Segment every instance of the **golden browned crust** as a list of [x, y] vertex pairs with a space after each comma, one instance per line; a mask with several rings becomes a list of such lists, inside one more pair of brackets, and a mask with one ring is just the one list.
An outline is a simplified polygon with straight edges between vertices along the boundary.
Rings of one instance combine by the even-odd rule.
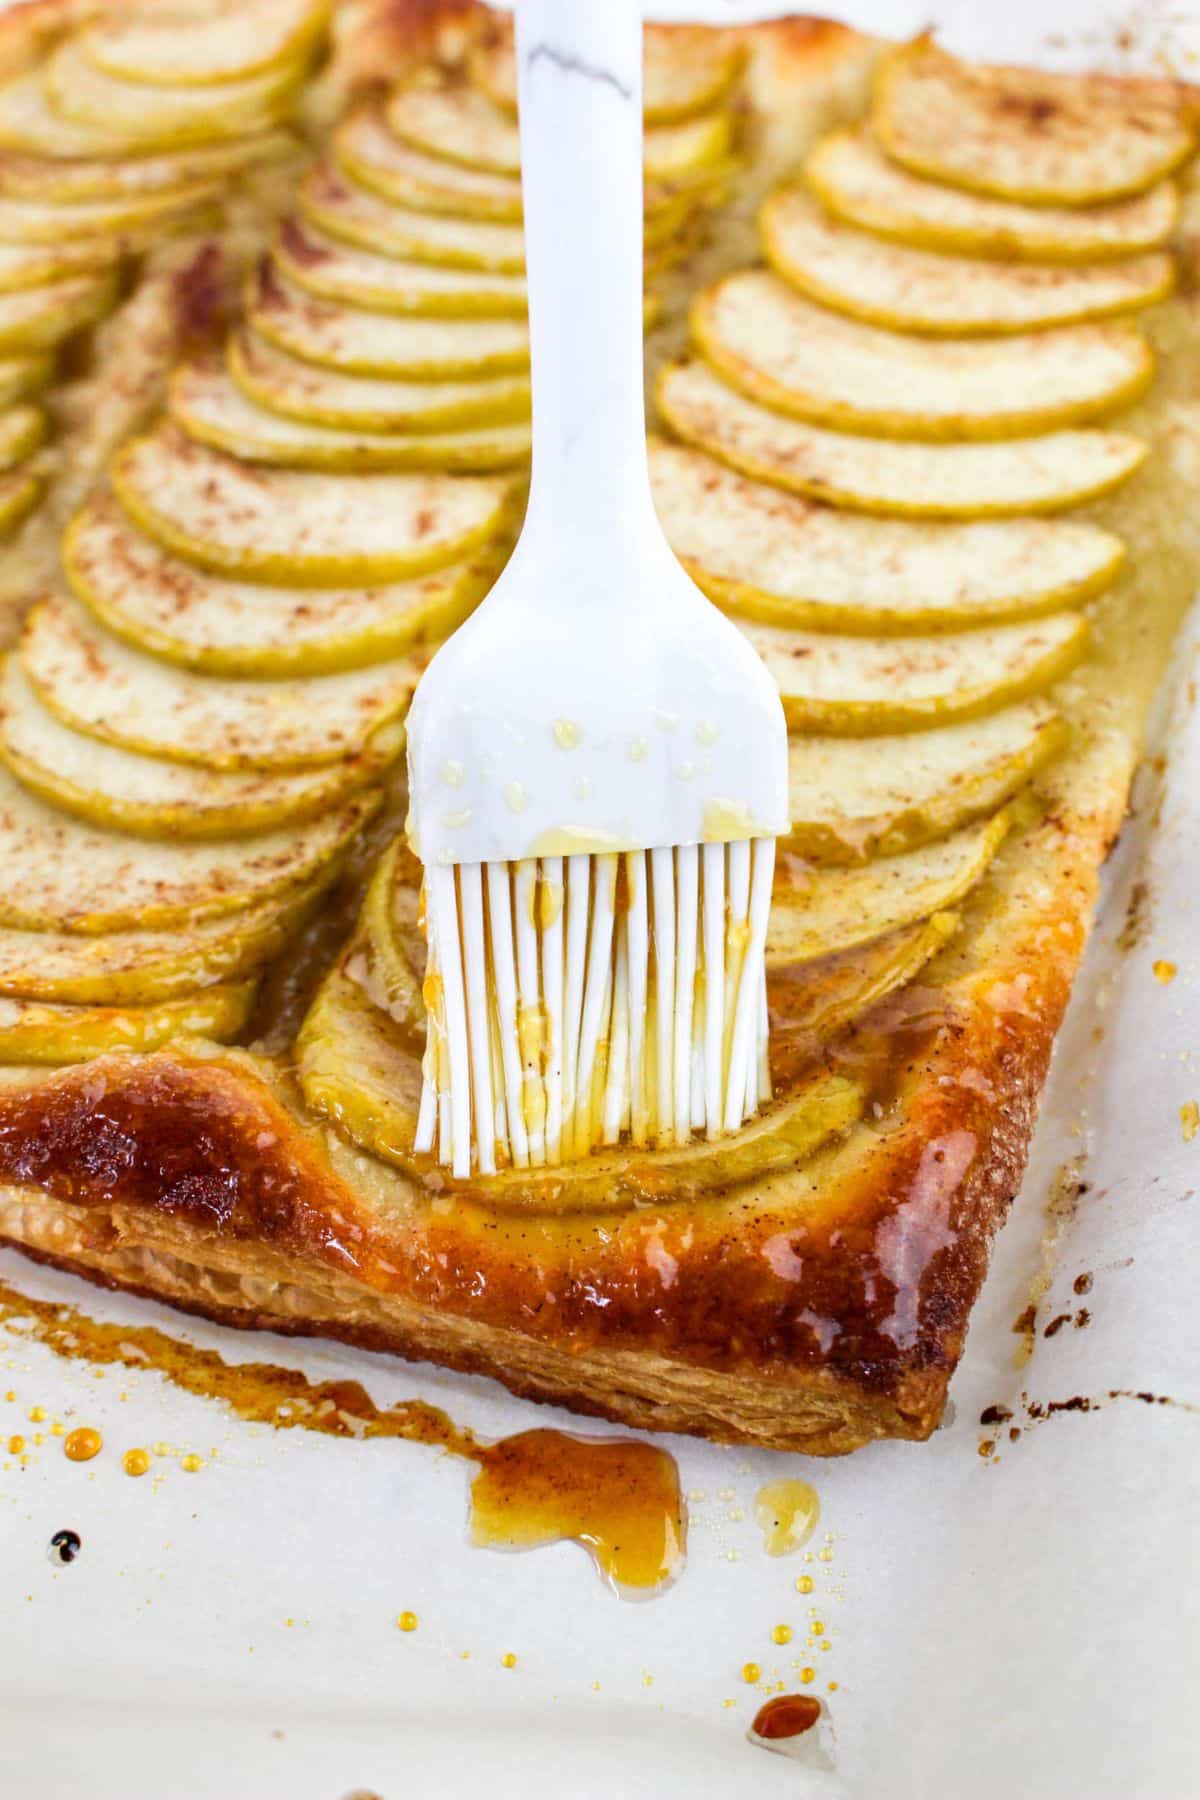
[[[435, 1173], [422, 1185], [358, 1152], [305, 1115], [281, 1063], [188, 1044], [147, 1056], [114, 1056], [48, 1076], [6, 1070], [0, 1080], [0, 1238], [42, 1261], [236, 1325], [324, 1335], [497, 1378], [515, 1392], [639, 1426], [832, 1455], [885, 1435], [923, 1439], [937, 1424], [997, 1228], [1020, 1179], [1048, 1060], [1095, 901], [1097, 870], [1118, 828], [1143, 705], [1170, 630], [1132, 679], [1125, 654], [1095, 675], [1097, 703], [1107, 710], [1117, 681], [1134, 682], [1134, 707], [1045, 781], [1043, 809], [1015, 832], [976, 901], [961, 941], [929, 968], [925, 984], [884, 1005], [829, 1055], [869, 1081], [879, 1109], [871, 1122], [800, 1169], [687, 1206], [664, 1199], [604, 1215], [503, 1215], [448, 1191]], [[343, 7], [336, 78], [351, 89], [433, 46], [450, 55], [487, 22], [474, 0], [388, 0]], [[740, 32], [759, 60], [755, 98], [766, 125], [801, 78], [860, 86], [874, 53], [839, 26], [792, 18]], [[1128, 620], [1147, 600], [1135, 583], [1120, 602]], [[1181, 606], [1192, 581], [1182, 570], [1170, 606]], [[787, 1042], [776, 1074], [787, 1083]]]
[[881, 1435], [923, 1437], [935, 1426], [987, 1261], [989, 1242], [1019, 1181], [1040, 1087], [1070, 978], [1067, 942], [1060, 956], [1013, 992], [1024, 957], [979, 989], [920, 993], [886, 1027], [911, 1033], [898, 1125], [842, 1168], [836, 1151], [814, 1169], [697, 1209], [650, 1207], [612, 1219], [511, 1219], [420, 1191], [304, 1123], [238, 1054], [111, 1057], [0, 1095], [0, 1234], [67, 1267], [237, 1323], [324, 1334], [501, 1378], [512, 1390], [644, 1426], [833, 1455]]

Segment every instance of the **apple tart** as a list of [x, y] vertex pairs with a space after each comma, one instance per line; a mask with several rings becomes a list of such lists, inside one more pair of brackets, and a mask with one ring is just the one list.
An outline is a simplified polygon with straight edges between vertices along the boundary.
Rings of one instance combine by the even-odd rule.
[[[815, 21], [647, 30], [645, 218], [651, 478], [666, 534], [698, 584], [746, 633], [778, 682], [790, 728], [791, 826], [779, 858], [767, 949], [773, 1098], [738, 1135], [681, 1146], [616, 1137], [581, 1162], [456, 1180], [413, 1148], [425, 1035], [419, 870], [403, 842], [402, 720], [424, 660], [486, 591], [512, 545], [527, 476], [529, 391], [512, 39], [507, 21], [466, 0], [338, 11], [333, 85], [345, 101], [241, 289], [230, 328], [193, 347], [88, 481], [0, 674], [0, 836], [10, 873], [0, 912], [0, 1237], [35, 1257], [232, 1324], [330, 1336], [495, 1377], [519, 1393], [645, 1427], [827, 1455], [934, 1430], [1003, 1213], [1019, 1182], [1047, 1066], [1138, 755], [1142, 721], [1200, 567], [1190, 499], [1200, 446], [1193, 283], [1177, 281], [1193, 199], [1191, 99], [1169, 86], [966, 67], [924, 42], [897, 50]], [[111, 193], [134, 206], [170, 183], [146, 170], [168, 157], [194, 172], [276, 122], [312, 48], [317, 9], [275, 0], [253, 16], [215, 5], [202, 79], [180, 80], [188, 56], [138, 14], [70, 36], [37, 82], [0, 90], [0, 138], [23, 131], [22, 165], [72, 170], [64, 198], [26, 172], [0, 208], [96, 205], [78, 133], [113, 132], [112, 84], [147, 83], [146, 138]]]

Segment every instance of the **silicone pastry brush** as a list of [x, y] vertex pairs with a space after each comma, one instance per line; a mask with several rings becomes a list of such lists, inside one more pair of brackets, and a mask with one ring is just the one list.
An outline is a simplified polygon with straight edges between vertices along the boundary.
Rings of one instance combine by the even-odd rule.
[[484, 603], [435, 656], [418, 687], [408, 723], [411, 843], [424, 866], [427, 1040], [416, 1145], [463, 1177], [498, 1167], [556, 1165], [623, 1138], [656, 1148], [736, 1130], [769, 1093], [764, 955], [776, 840], [788, 826], [786, 726], [775, 685], [753, 649], [681, 571], [655, 518], [647, 469], [643, 383], [641, 18], [637, 0], [516, 0], [516, 39], [533, 398], [533, 471], [526, 521], [511, 561]]

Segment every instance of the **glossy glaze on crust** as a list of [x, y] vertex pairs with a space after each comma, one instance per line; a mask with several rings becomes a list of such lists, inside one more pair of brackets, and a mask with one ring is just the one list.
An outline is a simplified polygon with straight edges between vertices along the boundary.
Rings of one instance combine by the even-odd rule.
[[[698, 1210], [648, 1208], [619, 1220], [502, 1220], [474, 1205], [446, 1203], [375, 1167], [373, 1204], [366, 1204], [359, 1158], [305, 1130], [239, 1059], [112, 1058], [0, 1096], [0, 1178], [59, 1202], [30, 1246], [69, 1264], [90, 1261], [122, 1283], [162, 1294], [162, 1282], [122, 1278], [116, 1257], [147, 1250], [243, 1274], [249, 1254], [248, 1306], [206, 1303], [193, 1281], [191, 1299], [216, 1316], [331, 1334], [500, 1376], [517, 1391], [561, 1399], [632, 1422], [835, 1453], [880, 1434], [922, 1437], [934, 1426], [985, 1268], [990, 1239], [1018, 1182], [1039, 1087], [1069, 978], [1067, 942], [1061, 963], [1043, 956], [1040, 985], [995, 976], [984, 993], [906, 995], [902, 1019], [882, 1020], [883, 1036], [862, 1032], [848, 1054], [894, 1067], [897, 1041], [911, 1039], [891, 1129], [841, 1170], [836, 1151], [818, 1168]], [[321, 1276], [356, 1292], [335, 1297], [329, 1317], [311, 1297], [302, 1323], [263, 1293], [258, 1268], [297, 1285]], [[638, 1394], [626, 1359], [672, 1365], [682, 1396]], [[14, 1204], [0, 1209], [5, 1235], [24, 1237]]]

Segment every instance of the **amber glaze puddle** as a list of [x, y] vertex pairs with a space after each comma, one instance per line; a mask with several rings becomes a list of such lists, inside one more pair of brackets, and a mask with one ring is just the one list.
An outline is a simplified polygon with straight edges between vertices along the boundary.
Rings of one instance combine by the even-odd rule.
[[507, 1549], [532, 1548], [566, 1540], [581, 1543], [612, 1588], [625, 1595], [648, 1595], [665, 1588], [683, 1565], [686, 1517], [675, 1460], [657, 1447], [634, 1440], [579, 1439], [553, 1429], [533, 1429], [489, 1444], [428, 1403], [414, 1399], [378, 1408], [360, 1383], [350, 1380], [312, 1382], [301, 1372], [266, 1363], [229, 1364], [217, 1353], [177, 1340], [155, 1327], [97, 1323], [69, 1306], [30, 1299], [0, 1281], [0, 1323], [27, 1340], [39, 1342], [58, 1356], [91, 1364], [154, 1370], [183, 1391], [220, 1402], [242, 1420], [341, 1438], [395, 1438], [435, 1447], [480, 1466], [471, 1488], [471, 1540], [476, 1545]]
[[821, 1717], [821, 1703], [815, 1697], [801, 1694], [785, 1694], [768, 1701], [758, 1710], [751, 1728], [753, 1734], [770, 1742], [795, 1738], [812, 1729]]
[[763, 1534], [764, 1548], [769, 1556], [785, 1555], [802, 1546], [811, 1537], [820, 1516], [819, 1498], [815, 1489], [807, 1482], [797, 1479], [785, 1479], [761, 1486], [755, 1498], [755, 1518]]

